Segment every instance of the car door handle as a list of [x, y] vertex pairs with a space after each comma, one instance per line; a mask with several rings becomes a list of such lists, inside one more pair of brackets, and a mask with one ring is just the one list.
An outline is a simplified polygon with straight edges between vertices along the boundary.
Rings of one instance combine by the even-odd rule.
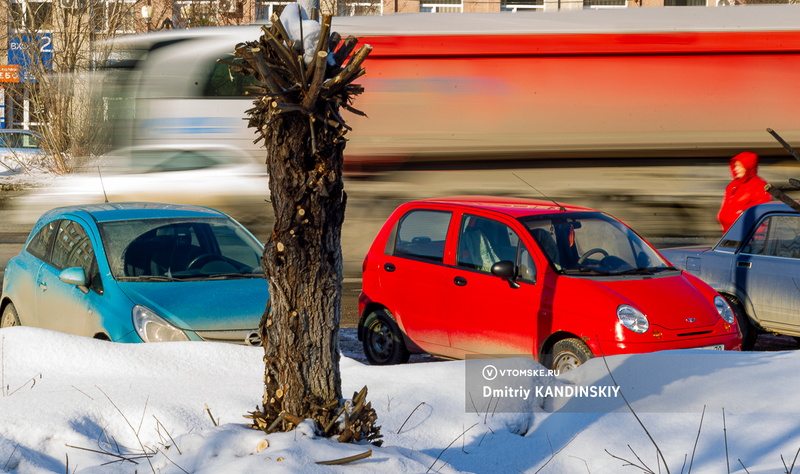
[[740, 261], [738, 262], [737, 263], [737, 268], [750, 269], [752, 266], [752, 262], [746, 261]]
[[396, 270], [396, 266], [394, 264], [390, 263], [385, 263], [383, 267], [385, 271], [389, 272], [393, 272]]
[[466, 286], [468, 282], [467, 281], [465, 278], [458, 276], [454, 278], [454, 281], [455, 285], [460, 286]]
[[44, 282], [39, 281], [39, 286], [42, 291], [46, 291], [47, 289], [47, 284]]

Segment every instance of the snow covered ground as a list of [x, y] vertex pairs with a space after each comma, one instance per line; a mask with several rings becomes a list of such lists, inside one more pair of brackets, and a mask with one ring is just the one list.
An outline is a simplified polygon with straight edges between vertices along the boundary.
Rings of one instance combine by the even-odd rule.
[[0, 156], [0, 184], [35, 185], [52, 178], [56, 175], [49, 171], [44, 155], [22, 153], [18, 154], [10, 153], [2, 153]]
[[[24, 327], [0, 329], [0, 470], [13, 473], [126, 473], [377, 472], [494, 472], [597, 473], [643, 472], [625, 463], [645, 464], [655, 472], [736, 473], [786, 473], [800, 448], [800, 405], [795, 401], [800, 384], [800, 352], [737, 352], [683, 351], [594, 359], [577, 370], [557, 377], [528, 377], [526, 387], [616, 386], [634, 408], [646, 431], [619, 397], [556, 399], [538, 396], [519, 404], [519, 413], [503, 413], [478, 401], [477, 412], [470, 412], [465, 391], [468, 362], [416, 358], [415, 363], [389, 367], [373, 367], [346, 356], [342, 361], [343, 392], [347, 397], [366, 385], [382, 426], [384, 446], [344, 444], [315, 436], [309, 425], [289, 433], [268, 435], [247, 428], [243, 415], [256, 408], [262, 395], [262, 349], [212, 343], [117, 344]], [[342, 466], [326, 466], [315, 463], [356, 455], [371, 449], [371, 457]], [[656, 443], [669, 467], [659, 464]], [[265, 438], [270, 446], [256, 449]]]

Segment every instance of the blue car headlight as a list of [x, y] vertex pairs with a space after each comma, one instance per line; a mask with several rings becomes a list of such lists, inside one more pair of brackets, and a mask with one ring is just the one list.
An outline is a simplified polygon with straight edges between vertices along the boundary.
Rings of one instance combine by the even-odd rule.
[[727, 301], [721, 296], [717, 295], [714, 299], [714, 303], [717, 311], [722, 319], [731, 324], [733, 324], [735, 320], [735, 317], [731, 308]]
[[617, 316], [622, 325], [634, 332], [639, 333], [645, 333], [649, 328], [649, 322], [646, 316], [641, 311], [630, 305], [620, 305], [617, 309]]
[[136, 331], [144, 342], [189, 341], [188, 336], [180, 329], [172, 325], [149, 309], [140, 305], [135, 305], [132, 311], [133, 324]]

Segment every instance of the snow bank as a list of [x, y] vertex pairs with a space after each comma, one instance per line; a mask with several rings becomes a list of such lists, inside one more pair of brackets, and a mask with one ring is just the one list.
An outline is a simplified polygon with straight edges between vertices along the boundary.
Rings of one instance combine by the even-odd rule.
[[[468, 411], [465, 391], [466, 361], [428, 362], [388, 367], [369, 366], [347, 357], [342, 360], [343, 392], [348, 397], [366, 385], [382, 426], [384, 446], [343, 444], [317, 437], [307, 424], [292, 432], [268, 435], [247, 428], [243, 416], [259, 404], [262, 390], [263, 353], [260, 348], [196, 342], [129, 345], [110, 343], [24, 327], [0, 329], [0, 467], [12, 473], [146, 473], [351, 472], [486, 472], [617, 473], [625, 470], [622, 458], [639, 463], [631, 449], [652, 469], [658, 471], [656, 451], [647, 434], [621, 398], [537, 399], [522, 413], [501, 413], [483, 409]], [[792, 401], [800, 383], [797, 352], [759, 353], [710, 352], [697, 350], [610, 357], [605, 361], [596, 358], [575, 371], [541, 383], [557, 386], [613, 385], [609, 371], [666, 458], [671, 472], [685, 471], [691, 461], [693, 473], [730, 472], [783, 472], [782, 455], [790, 464], [800, 446], [800, 411]], [[315, 463], [350, 456], [372, 449], [372, 457], [344, 466], [323, 466]], [[270, 446], [258, 453], [257, 446], [266, 438]], [[144, 452], [152, 454], [151, 458], [136, 457]]]

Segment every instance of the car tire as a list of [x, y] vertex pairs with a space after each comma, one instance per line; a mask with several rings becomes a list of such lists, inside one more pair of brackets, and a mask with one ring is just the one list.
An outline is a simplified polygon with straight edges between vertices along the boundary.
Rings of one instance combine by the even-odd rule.
[[581, 365], [594, 356], [588, 346], [581, 340], [574, 338], [569, 338], [558, 341], [553, 347], [553, 355], [552, 353], [550, 368], [558, 373], [566, 372], [575, 368]]
[[368, 314], [364, 319], [362, 340], [364, 353], [371, 365], [393, 365], [409, 361], [410, 354], [405, 345], [403, 335], [394, 319], [384, 309], [378, 309]]
[[12, 303], [8, 303], [8, 305], [4, 309], [2, 313], [2, 317], [0, 319], [0, 328], [12, 327], [17, 326], [21, 326], [17, 311]]
[[739, 301], [732, 297], [725, 295], [725, 298], [731, 307], [742, 335], [742, 351], [748, 351], [754, 349], [758, 333], [757, 329], [751, 324], [748, 317]]

